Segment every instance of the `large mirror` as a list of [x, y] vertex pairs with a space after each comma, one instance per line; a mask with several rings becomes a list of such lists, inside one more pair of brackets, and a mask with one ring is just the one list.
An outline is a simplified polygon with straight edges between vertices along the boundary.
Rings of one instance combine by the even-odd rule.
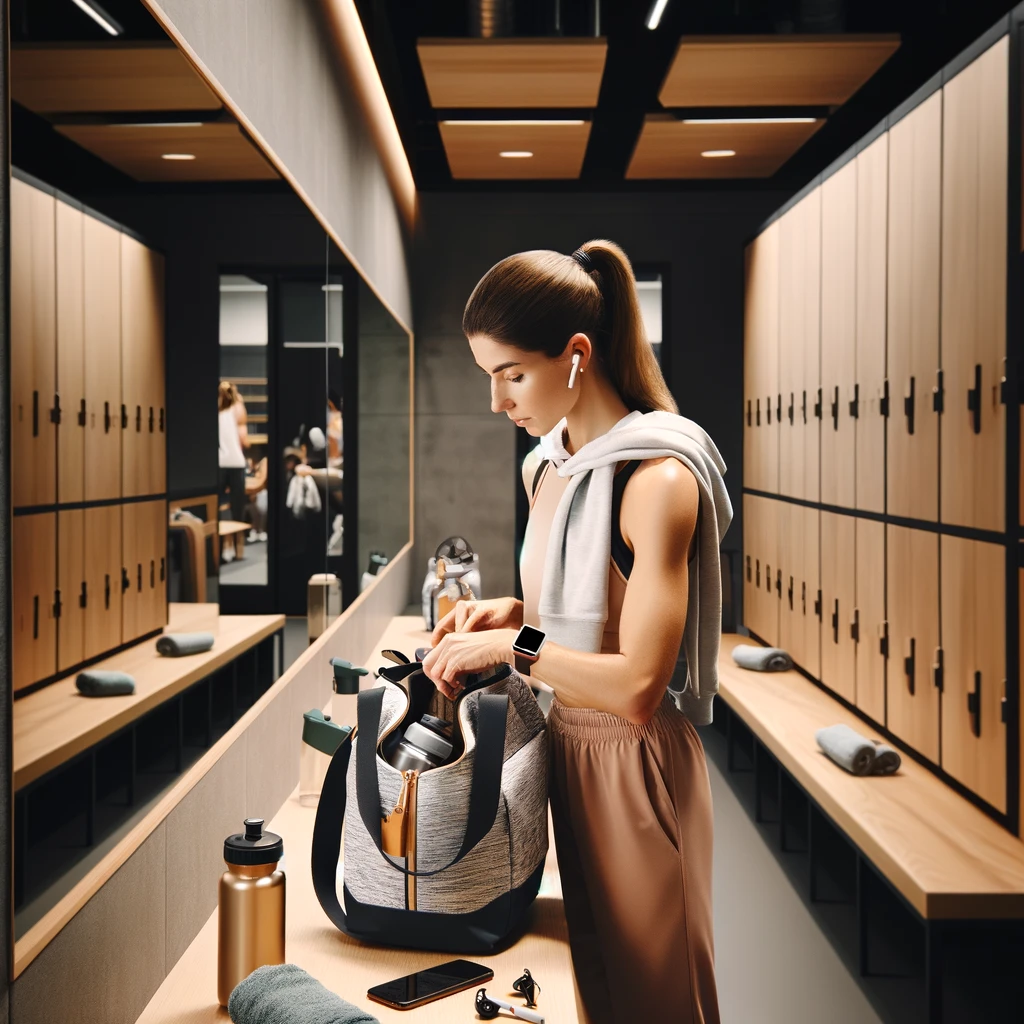
[[[410, 540], [411, 338], [345, 256], [342, 246], [282, 179], [272, 154], [263, 154], [138, 0], [105, 0], [101, 19], [90, 4], [23, 0], [12, 9], [12, 329], [13, 644], [15, 949], [49, 933], [62, 899], [89, 877], [186, 770], [234, 724], [300, 653], [363, 591]], [[232, 661], [205, 675], [156, 653], [157, 638], [209, 632], [215, 646], [231, 643]], [[119, 695], [111, 670], [128, 677], [135, 692]], [[83, 672], [94, 697], [76, 685]]]

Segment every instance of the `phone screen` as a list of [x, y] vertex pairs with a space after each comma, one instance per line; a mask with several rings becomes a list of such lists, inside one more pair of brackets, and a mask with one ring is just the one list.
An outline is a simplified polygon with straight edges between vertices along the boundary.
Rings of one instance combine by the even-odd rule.
[[399, 1007], [413, 1005], [464, 989], [493, 978], [493, 970], [482, 965], [463, 959], [457, 959], [444, 964], [397, 979], [372, 988], [368, 992], [368, 997], [376, 1001]]

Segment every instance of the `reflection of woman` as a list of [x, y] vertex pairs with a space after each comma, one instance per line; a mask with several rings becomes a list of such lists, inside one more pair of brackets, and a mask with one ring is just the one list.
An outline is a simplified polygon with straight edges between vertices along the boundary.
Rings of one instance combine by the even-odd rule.
[[[711, 439], [692, 421], [680, 417], [644, 334], [631, 267], [618, 245], [596, 240], [570, 256], [548, 251], [524, 252], [497, 263], [476, 286], [462, 321], [476, 362], [489, 379], [492, 412], [509, 417], [542, 443], [522, 475], [533, 500], [520, 563], [524, 597], [461, 603], [438, 624], [422, 669], [448, 697], [459, 693], [464, 675], [510, 661], [555, 691], [547, 725], [552, 762], [551, 808], [574, 971], [582, 999], [592, 1024], [630, 1020], [717, 1024], [719, 1015], [714, 967], [712, 913], [712, 800], [704, 751], [694, 724], [710, 723], [721, 628], [719, 542], [733, 515], [722, 477], [725, 467]], [[530, 666], [515, 657], [511, 644], [525, 621], [548, 638]], [[679, 709], [667, 693], [682, 643], [689, 670]]]
[[327, 466], [333, 469], [340, 469], [343, 459], [341, 398], [335, 390], [329, 390], [328, 395], [328, 408], [326, 428], [327, 444]]
[[235, 385], [228, 381], [221, 381], [218, 392], [219, 448], [218, 462], [219, 470], [220, 502], [230, 504], [230, 518], [241, 522], [246, 504], [245, 489], [245, 477], [246, 459], [244, 450], [248, 445], [245, 405]]

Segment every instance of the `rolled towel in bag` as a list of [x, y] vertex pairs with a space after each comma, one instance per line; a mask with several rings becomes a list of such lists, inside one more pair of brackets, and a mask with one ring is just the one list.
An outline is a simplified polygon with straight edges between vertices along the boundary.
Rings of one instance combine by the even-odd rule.
[[76, 687], [84, 696], [97, 697], [134, 694], [135, 690], [135, 681], [133, 677], [123, 672], [110, 670], [96, 670], [81, 671], [76, 678]]
[[837, 724], [817, 730], [815, 737], [819, 745], [826, 755], [836, 763], [854, 775], [863, 776], [871, 773], [876, 755], [875, 744], [845, 724]]
[[205, 652], [213, 647], [215, 639], [212, 633], [199, 632], [191, 633], [164, 634], [157, 638], [156, 649], [163, 656], [177, 657]]
[[793, 667], [792, 657], [784, 650], [779, 648], [740, 644], [733, 649], [733, 658], [736, 664], [746, 669], [757, 671], [787, 671]]
[[228, 1004], [229, 1015], [233, 1024], [379, 1024], [378, 1018], [347, 1002], [325, 988], [320, 982], [294, 964], [279, 964], [260, 967], [238, 984], [232, 992]]

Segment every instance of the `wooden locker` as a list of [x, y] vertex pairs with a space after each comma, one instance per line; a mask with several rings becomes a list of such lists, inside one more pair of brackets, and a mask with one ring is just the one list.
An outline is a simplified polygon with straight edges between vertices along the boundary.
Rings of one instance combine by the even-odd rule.
[[768, 426], [767, 395], [777, 388], [778, 366], [778, 225], [772, 224], [748, 246], [746, 254], [745, 338], [744, 475], [746, 486], [774, 493], [778, 488], [778, 426], [773, 416], [772, 427]]
[[1005, 442], [1006, 414], [1002, 386], [1006, 376], [1006, 303], [1009, 39], [1005, 36], [943, 87], [941, 357], [944, 392], [940, 445], [941, 521], [995, 531], [1005, 530]]
[[802, 522], [800, 538], [803, 550], [803, 582], [806, 586], [806, 610], [802, 617], [803, 632], [801, 643], [803, 667], [816, 678], [820, 678], [821, 668], [821, 639], [823, 611], [820, 607], [821, 597], [820, 558], [820, 509], [800, 506]]
[[851, 397], [856, 414], [854, 421], [856, 460], [856, 508], [879, 513], [885, 512], [885, 419], [882, 415], [886, 384], [886, 333], [888, 178], [888, 135], [883, 135], [857, 156], [856, 321], [855, 337], [856, 389]]
[[815, 608], [818, 585], [818, 555], [817, 510], [790, 503], [778, 502], [779, 559], [782, 569], [781, 592], [779, 596], [779, 645], [787, 650], [798, 664], [816, 676], [819, 670], [818, 620]]
[[945, 771], [999, 810], [1006, 811], [1006, 727], [1002, 717], [1006, 678], [1005, 649], [1005, 546], [943, 535], [941, 539], [941, 636], [943, 657], [942, 724], [941, 761]]
[[783, 418], [777, 426], [779, 434], [779, 494], [791, 497], [799, 496], [802, 480], [802, 462], [803, 419], [806, 407], [802, 370], [798, 356], [801, 349], [801, 299], [804, 270], [800, 231], [803, 220], [804, 204], [797, 204], [776, 221], [779, 234], [779, 279], [778, 390], [783, 397]]
[[887, 372], [890, 396], [887, 442], [887, 511], [891, 515], [935, 521], [938, 516], [938, 417], [933, 405], [933, 393], [939, 379], [939, 265], [940, 255], [942, 94], [938, 92], [889, 129], [889, 167]]
[[163, 627], [167, 622], [167, 572], [166, 567], [167, 545], [167, 519], [166, 502], [159, 500], [144, 503], [140, 513], [145, 523], [145, 546], [147, 559], [143, 562], [144, 575], [145, 609], [143, 627], [144, 634]]
[[856, 522], [853, 517], [824, 511], [820, 512], [822, 616], [821, 621], [821, 681], [833, 691], [851, 703], [856, 703], [856, 658], [857, 648], [852, 629], [856, 604], [856, 556]]
[[87, 501], [115, 499], [121, 496], [121, 311], [120, 231], [87, 215], [83, 222], [84, 273], [84, 319], [86, 423], [85, 434], [85, 497]]
[[122, 634], [122, 505], [108, 505], [89, 508], [84, 511], [85, 546], [84, 551], [84, 572], [86, 584], [85, 635], [84, 659], [89, 659], [120, 646]]
[[743, 623], [751, 632], [758, 632], [758, 613], [759, 607], [754, 574], [758, 529], [759, 498], [745, 493], [742, 498], [743, 520], [743, 565], [742, 569], [743, 589]]
[[13, 689], [15, 693], [56, 672], [57, 658], [57, 621], [53, 611], [57, 579], [56, 551], [57, 545], [55, 512], [12, 517], [12, 669]]
[[885, 723], [885, 700], [886, 660], [882, 645], [885, 634], [885, 528], [882, 522], [858, 518], [855, 525], [856, 593], [855, 621], [856, 639], [856, 702], [859, 709], [881, 724]]
[[821, 502], [852, 509], [855, 503], [855, 421], [850, 411], [856, 374], [856, 297], [857, 164], [852, 160], [824, 182], [821, 188], [821, 377], [824, 411], [821, 427]]
[[11, 482], [13, 507], [52, 505], [56, 499], [56, 426], [50, 418], [56, 392], [56, 299], [55, 198], [19, 180], [11, 178], [11, 260]]
[[770, 645], [778, 645], [780, 618], [778, 589], [781, 578], [781, 554], [779, 540], [780, 512], [784, 504], [772, 499], [763, 499], [761, 519], [762, 525], [761, 537], [762, 559], [762, 587], [761, 594], [763, 605], [761, 620], [763, 631], [763, 639]]
[[57, 514], [57, 547], [58, 589], [60, 604], [60, 614], [58, 620], [58, 658], [57, 671], [62, 672], [82, 662], [85, 657], [85, 608], [83, 603], [85, 576], [85, 512], [81, 509], [60, 509]]
[[83, 212], [58, 199], [56, 203], [56, 389], [61, 409], [57, 428], [58, 448], [58, 472], [57, 499], [61, 504], [84, 501], [84, 435], [85, 413], [84, 369]]
[[887, 684], [887, 728], [935, 764], [939, 759], [939, 695], [934, 674], [939, 644], [939, 551], [938, 534], [886, 524], [887, 559], [887, 610], [889, 626]]
[[163, 349], [163, 258], [127, 234], [121, 233], [121, 355], [122, 377], [122, 492], [126, 497], [157, 493], [165, 489], [164, 439], [166, 429], [161, 430], [164, 398]]
[[146, 611], [143, 564], [147, 556], [146, 539], [146, 525], [142, 502], [130, 502], [122, 505], [122, 623], [121, 643], [129, 643], [145, 633]]
[[[757, 238], [745, 249], [744, 337], [743, 442], [743, 485], [755, 489], [760, 489], [760, 464], [758, 456], [758, 436], [754, 413], [754, 401], [760, 387], [757, 373], [761, 328], [759, 303]], [[744, 549], [750, 550], [745, 542]]]

